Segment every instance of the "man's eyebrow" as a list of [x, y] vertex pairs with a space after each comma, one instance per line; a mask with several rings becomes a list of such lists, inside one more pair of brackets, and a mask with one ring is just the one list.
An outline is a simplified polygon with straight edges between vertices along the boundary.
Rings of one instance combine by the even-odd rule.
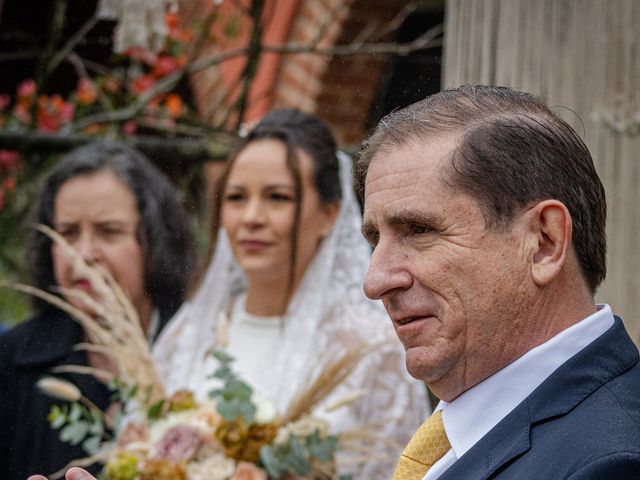
[[384, 222], [391, 226], [397, 226], [413, 224], [417, 224], [427, 226], [433, 226], [440, 223], [438, 218], [432, 214], [411, 210], [403, 210], [389, 215]]

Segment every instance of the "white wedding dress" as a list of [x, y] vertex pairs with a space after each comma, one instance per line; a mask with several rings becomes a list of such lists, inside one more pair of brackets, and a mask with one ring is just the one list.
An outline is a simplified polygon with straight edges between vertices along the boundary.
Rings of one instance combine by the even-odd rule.
[[381, 461], [373, 455], [366, 464], [353, 469], [354, 479], [389, 479], [402, 448], [429, 413], [425, 385], [407, 375], [404, 351], [380, 302], [369, 301], [363, 293], [362, 284], [369, 263], [370, 249], [360, 232], [360, 211], [351, 184], [351, 160], [345, 155], [339, 155], [343, 196], [340, 213], [330, 234], [325, 238], [302, 280], [283, 318], [258, 318], [245, 314], [242, 294], [246, 281], [243, 273], [233, 258], [226, 233], [220, 230], [215, 254], [201, 285], [191, 300], [183, 306], [162, 333], [154, 348], [154, 356], [169, 392], [184, 388], [192, 389], [202, 399], [213, 388], [215, 379], [208, 378], [218, 367], [217, 361], [209, 354], [216, 348], [218, 321], [222, 313], [232, 310], [229, 329], [230, 345], [237, 360], [235, 370], [257, 391], [271, 400], [280, 412], [284, 411], [292, 399], [331, 361], [364, 342], [371, 344], [389, 341], [364, 358], [356, 368], [325, 402], [331, 402], [351, 392], [363, 389], [368, 393], [361, 399], [331, 413], [324, 412], [322, 404], [313, 414], [327, 419], [337, 432], [361, 425], [376, 425], [376, 433], [390, 441], [377, 446], [384, 457]]

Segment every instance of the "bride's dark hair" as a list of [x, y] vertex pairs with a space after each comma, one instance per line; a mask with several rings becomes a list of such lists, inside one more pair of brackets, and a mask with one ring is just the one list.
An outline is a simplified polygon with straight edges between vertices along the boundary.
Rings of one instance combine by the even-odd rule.
[[291, 237], [290, 268], [289, 283], [286, 295], [287, 300], [292, 293], [297, 257], [297, 249], [302, 196], [303, 196], [299, 157], [295, 150], [303, 150], [313, 161], [313, 183], [322, 204], [338, 203], [342, 197], [339, 173], [339, 165], [336, 153], [336, 142], [328, 126], [320, 119], [310, 114], [294, 109], [279, 109], [268, 113], [242, 141], [228, 160], [222, 173], [215, 185], [209, 247], [207, 257], [207, 263], [212, 259], [220, 223], [220, 214], [224, 192], [229, 174], [238, 155], [252, 142], [264, 139], [276, 139], [286, 146], [286, 160], [287, 166], [294, 179], [295, 193], [295, 211]]

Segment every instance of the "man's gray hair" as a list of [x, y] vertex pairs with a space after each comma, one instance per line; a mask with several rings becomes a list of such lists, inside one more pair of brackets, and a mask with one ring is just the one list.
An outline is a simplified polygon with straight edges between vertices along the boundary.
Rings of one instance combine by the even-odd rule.
[[573, 243], [581, 269], [593, 293], [606, 276], [606, 204], [604, 188], [597, 174], [590, 154], [584, 143], [570, 126], [556, 115], [536, 96], [504, 87], [464, 85], [458, 88], [443, 91], [384, 117], [365, 143], [356, 163], [356, 179], [362, 197], [368, 167], [376, 155], [416, 142], [427, 143], [433, 140], [455, 137], [456, 141], [448, 184], [469, 194], [480, 202], [488, 229], [507, 229], [518, 212], [535, 202], [547, 199], [558, 199], [568, 208], [573, 222]]

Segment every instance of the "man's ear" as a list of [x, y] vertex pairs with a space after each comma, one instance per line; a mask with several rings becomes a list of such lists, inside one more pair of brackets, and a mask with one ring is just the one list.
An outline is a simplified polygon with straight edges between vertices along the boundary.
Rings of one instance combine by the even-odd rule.
[[531, 230], [534, 236], [534, 242], [531, 260], [531, 271], [534, 282], [539, 286], [546, 286], [556, 278], [566, 263], [572, 239], [572, 221], [569, 211], [562, 202], [555, 200], [547, 200], [540, 202], [530, 209], [530, 222]]

